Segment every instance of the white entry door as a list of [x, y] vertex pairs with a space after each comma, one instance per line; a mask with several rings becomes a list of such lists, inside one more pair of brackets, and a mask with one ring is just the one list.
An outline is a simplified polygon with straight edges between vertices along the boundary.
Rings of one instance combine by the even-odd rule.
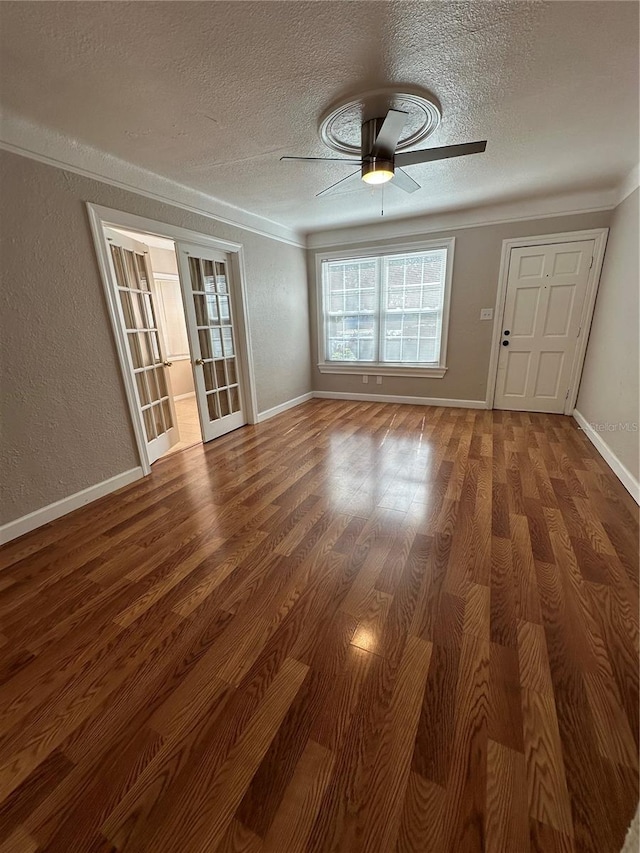
[[589, 274], [594, 252], [594, 240], [553, 244], [512, 249], [510, 255], [507, 290], [498, 363], [494, 407], [500, 409], [537, 412], [563, 413], [572, 375]]
[[112, 269], [112, 276], [117, 288], [117, 306], [121, 325], [126, 334], [129, 366], [135, 380], [137, 398], [144, 425], [149, 462], [153, 463], [179, 440], [174, 407], [167, 370], [171, 365], [163, 355], [157, 320], [158, 316], [152, 285], [153, 280], [148, 247], [116, 231], [104, 228], [110, 251], [110, 262]]
[[244, 425], [247, 421], [243, 408], [237, 347], [237, 337], [234, 326], [233, 288], [227, 255], [221, 251], [178, 242], [177, 249], [179, 271], [185, 300], [185, 309], [194, 373], [194, 379], [203, 439], [206, 442]]

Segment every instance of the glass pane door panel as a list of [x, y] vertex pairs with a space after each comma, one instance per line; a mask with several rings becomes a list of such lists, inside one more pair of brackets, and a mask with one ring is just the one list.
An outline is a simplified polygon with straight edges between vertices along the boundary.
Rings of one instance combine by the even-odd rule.
[[156, 433], [153, 420], [151, 409], [148, 408], [143, 410], [143, 416], [147, 441], [149, 442], [153, 441], [156, 437]]
[[234, 349], [232, 331], [231, 327], [226, 327], [220, 330], [222, 333], [222, 338], [224, 349], [224, 354], [226, 357], [234, 355]]
[[228, 359], [225, 363], [226, 366], [227, 384], [233, 385], [237, 383], [237, 379], [235, 363], [235, 359]]
[[144, 371], [140, 371], [135, 374], [138, 391], [139, 400], [142, 405], [148, 405], [151, 401], [147, 387], [145, 378]]
[[199, 259], [193, 257], [189, 257], [189, 266], [191, 286], [194, 291], [203, 291], [204, 287], [202, 279], [202, 271], [201, 271]]
[[125, 277], [126, 281], [123, 285], [131, 289], [138, 290], [139, 288], [136, 266], [134, 259], [134, 253], [125, 249], [123, 253], [124, 257]]
[[221, 357], [223, 353], [222, 344], [222, 339], [221, 330], [218, 328], [212, 328], [209, 330], [209, 334], [212, 357], [217, 358]]
[[144, 366], [142, 354], [137, 332], [129, 332], [127, 338], [129, 345], [132, 361], [134, 368], [139, 368]]
[[128, 282], [127, 280], [124, 266], [123, 251], [119, 246], [110, 245], [111, 254], [115, 272], [116, 282], [119, 287], [128, 287]]
[[205, 299], [203, 295], [194, 294], [194, 302], [196, 314], [196, 321], [198, 326], [206, 326], [208, 322]]
[[159, 390], [160, 397], [168, 397], [168, 392], [167, 385], [165, 377], [165, 373], [163, 369], [159, 369], [155, 372]]
[[232, 413], [229, 404], [228, 395], [227, 391], [224, 390], [219, 393], [219, 401], [221, 416], [224, 417]]
[[232, 412], [236, 412], [240, 410], [240, 404], [239, 391], [237, 386], [229, 388], [231, 408]]
[[210, 361], [203, 363], [203, 372], [205, 387], [207, 391], [213, 390], [215, 388], [215, 384], [213, 367], [213, 363]]
[[228, 288], [227, 281], [225, 264], [222, 262], [215, 262], [216, 272], [216, 288], [218, 293], [228, 293]]
[[144, 257], [137, 253], [135, 255], [137, 279], [139, 288], [143, 290], [150, 290], [150, 284], [147, 275], [144, 261]]
[[[229, 296], [219, 295], [218, 300], [220, 308], [219, 315], [220, 313], [220, 321], [223, 325], [227, 325], [231, 323], [230, 313]], [[217, 315], [216, 320], [217, 322]]]
[[212, 393], [207, 395], [207, 399], [208, 413], [211, 420], [216, 420], [220, 418], [219, 410], [217, 402], [217, 393]]
[[215, 296], [211, 295], [205, 297], [206, 301], [205, 323], [214, 323], [214, 324], [219, 322], [219, 313], [217, 300]]
[[146, 328], [146, 324], [143, 311], [143, 307], [140, 296], [138, 293], [131, 294], [131, 299], [133, 310], [135, 328], [139, 330]]
[[159, 400], [159, 393], [154, 369], [150, 369], [145, 372], [150, 396], [152, 401], [156, 401]]
[[140, 346], [140, 350], [142, 354], [143, 365], [147, 366], [152, 363], [150, 346], [149, 345], [148, 335], [144, 332], [142, 332], [137, 334], [138, 341]]
[[156, 431], [159, 436], [165, 432], [165, 427], [162, 414], [162, 409], [161, 405], [154, 405], [152, 408], [154, 423]]
[[173, 426], [173, 420], [171, 414], [170, 404], [168, 399], [164, 399], [162, 402], [162, 410], [164, 422], [167, 429]]
[[119, 290], [119, 293], [126, 329], [136, 329], [132, 304], [131, 295], [130, 293], [124, 290]]
[[152, 330], [149, 334], [150, 338], [150, 342], [152, 355], [152, 359], [154, 363], [158, 364], [162, 361], [160, 349], [158, 332]]
[[146, 328], [153, 329], [157, 328], [151, 295], [150, 293], [146, 293], [141, 296]]
[[215, 278], [214, 261], [204, 259], [202, 261], [204, 288], [205, 291], [210, 292], [215, 292]]

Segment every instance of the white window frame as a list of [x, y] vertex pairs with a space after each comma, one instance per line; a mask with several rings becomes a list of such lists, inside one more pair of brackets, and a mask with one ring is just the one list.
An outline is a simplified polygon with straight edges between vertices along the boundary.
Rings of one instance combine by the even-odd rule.
[[[451, 290], [455, 242], [455, 237], [401, 244], [386, 244], [360, 249], [344, 249], [332, 252], [316, 252], [316, 288], [318, 355], [317, 367], [321, 373], [443, 378], [447, 370], [446, 362]], [[378, 362], [326, 362], [326, 321], [324, 309], [324, 294], [322, 264], [326, 261], [380, 258], [437, 249], [447, 249], [444, 287], [439, 362], [435, 364], [398, 365]]]

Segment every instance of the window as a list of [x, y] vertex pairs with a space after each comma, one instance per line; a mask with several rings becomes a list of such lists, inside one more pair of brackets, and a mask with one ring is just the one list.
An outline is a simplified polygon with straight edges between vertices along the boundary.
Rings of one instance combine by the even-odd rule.
[[324, 257], [321, 261], [323, 331], [319, 367], [322, 372], [351, 373], [369, 373], [443, 376], [445, 371], [446, 327], [453, 248], [452, 239], [416, 251], [360, 257]]

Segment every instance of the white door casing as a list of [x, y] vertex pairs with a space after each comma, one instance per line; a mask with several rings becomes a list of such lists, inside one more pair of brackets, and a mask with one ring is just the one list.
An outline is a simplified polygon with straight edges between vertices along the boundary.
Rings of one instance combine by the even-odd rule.
[[497, 369], [494, 407], [501, 409], [558, 413], [564, 413], [572, 379], [576, 375], [575, 364], [579, 352], [578, 339], [582, 332], [583, 311], [595, 249], [594, 239], [511, 248], [509, 257], [506, 292]]
[[230, 260], [226, 253], [210, 248], [178, 241], [176, 247], [194, 375], [194, 381], [203, 438], [206, 442], [247, 424], [247, 419], [243, 402], [242, 371], [239, 359], [235, 319], [236, 307]]
[[113, 286], [116, 290], [114, 302], [123, 334], [127, 342], [126, 356], [144, 429], [144, 436], [149, 463], [153, 463], [179, 440], [176, 418], [168, 371], [169, 364], [163, 353], [163, 345], [158, 324], [158, 312], [155, 300], [149, 250], [146, 245], [106, 227], [104, 233], [109, 249], [108, 259]]

